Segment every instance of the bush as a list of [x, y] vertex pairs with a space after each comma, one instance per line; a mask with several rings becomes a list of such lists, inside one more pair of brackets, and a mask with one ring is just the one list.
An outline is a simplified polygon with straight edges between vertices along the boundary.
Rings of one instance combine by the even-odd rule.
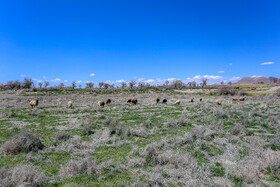
[[6, 187], [17, 186], [29, 186], [34, 187], [48, 182], [48, 179], [44, 173], [40, 172], [38, 172], [34, 166], [30, 165], [19, 165], [12, 169], [8, 169], [7, 167], [3, 167], [0, 171], [0, 186]]
[[92, 121], [85, 121], [83, 125], [83, 135], [88, 136], [92, 134], [94, 134], [94, 129], [93, 131], [94, 127], [94, 123], [93, 125]]
[[14, 136], [13, 136], [12, 140], [6, 142], [1, 146], [1, 150], [3, 151], [5, 155], [15, 155], [24, 152], [35, 152], [44, 148], [44, 146], [41, 142], [39, 138], [35, 135], [31, 133], [28, 131], [23, 131], [18, 134]]
[[219, 87], [218, 91], [220, 94], [221, 95], [229, 95], [233, 96], [233, 95], [237, 94], [237, 93], [233, 86], [222, 86], [220, 87]]
[[280, 97], [280, 89], [278, 89], [275, 94], [276, 96]]
[[54, 140], [57, 141], [65, 141], [69, 139], [70, 139], [71, 135], [70, 133], [65, 131], [60, 131], [62, 132], [58, 132], [55, 137]]
[[76, 161], [72, 160], [60, 171], [60, 178], [63, 179], [71, 178], [72, 177], [83, 174], [87, 174], [89, 175], [96, 174], [98, 171], [97, 166], [95, 160], [93, 160], [89, 158], [87, 158], [80, 160]]

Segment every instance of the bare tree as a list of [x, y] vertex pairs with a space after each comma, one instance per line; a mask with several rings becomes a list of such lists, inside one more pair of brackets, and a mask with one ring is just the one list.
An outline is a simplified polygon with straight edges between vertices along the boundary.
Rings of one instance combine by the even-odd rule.
[[103, 86], [105, 89], [108, 89], [110, 85], [108, 83], [104, 83]]
[[165, 85], [168, 86], [169, 85], [169, 81], [167, 80], [165, 80]]
[[7, 88], [10, 89], [20, 89], [21, 88], [21, 84], [20, 81], [16, 80], [17, 81], [8, 81], [7, 84]]
[[173, 85], [175, 89], [181, 89], [183, 87], [183, 83], [182, 80], [174, 80], [172, 84]]
[[127, 87], [127, 83], [123, 81], [122, 83], [121, 81], [121, 86], [122, 88], [126, 88]]
[[196, 81], [190, 81], [192, 82], [188, 82], [187, 85], [192, 88], [195, 88], [197, 85]]
[[64, 86], [64, 83], [60, 83], [58, 87], [61, 89], [64, 88], [65, 84]]
[[208, 81], [208, 79], [206, 78], [202, 78], [202, 87], [206, 86]]
[[136, 81], [133, 80], [129, 82], [129, 87], [132, 88], [136, 85]]
[[72, 84], [72, 89], [75, 89], [76, 87], [76, 81], [73, 81]]
[[82, 85], [80, 83], [79, 88], [82, 88]]
[[101, 88], [105, 85], [104, 84], [103, 82], [99, 82], [98, 84], [100, 89]]
[[22, 88], [28, 89], [33, 88], [31, 87], [35, 84], [34, 83], [31, 78], [24, 78], [24, 79], [22, 83]]
[[44, 86], [45, 88], [49, 86], [50, 85], [49, 81], [44, 81]]
[[93, 88], [94, 87], [94, 83], [92, 82], [86, 82], [86, 88]]
[[40, 82], [38, 84], [39, 88], [42, 88], [43, 84], [44, 83]]
[[138, 83], [138, 86], [141, 90], [145, 85], [145, 83], [141, 81]]

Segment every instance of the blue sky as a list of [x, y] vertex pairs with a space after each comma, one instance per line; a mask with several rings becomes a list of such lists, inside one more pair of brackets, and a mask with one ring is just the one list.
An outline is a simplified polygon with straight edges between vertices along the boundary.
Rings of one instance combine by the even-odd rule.
[[116, 82], [116, 80], [142, 80], [154, 83], [173, 78], [181, 79], [185, 81], [198, 80], [205, 75], [212, 82], [235, 80], [239, 77], [250, 76], [279, 76], [280, 62], [280, 1], [276, 0], [181, 0], [117, 0], [105, 0], [101, 1], [93, 0], [86, 1], [62, 0], [58, 1], [50, 0], [35, 1], [37, 0], [15, 1], [0, 1], [0, 84], [10, 80], [21, 80], [26, 76], [38, 81], [50, 80], [54, 85], [67, 80], [69, 85], [73, 80], [83, 83], [87, 81], [107, 81]]

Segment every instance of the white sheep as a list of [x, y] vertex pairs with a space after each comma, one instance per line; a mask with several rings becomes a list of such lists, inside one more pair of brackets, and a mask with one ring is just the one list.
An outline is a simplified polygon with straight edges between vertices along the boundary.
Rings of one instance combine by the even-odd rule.
[[179, 100], [178, 100], [173, 104], [178, 105], [182, 102]]
[[31, 100], [30, 102], [30, 106], [33, 108], [38, 106], [39, 102], [39, 100]]
[[72, 101], [68, 101], [68, 108], [71, 108], [73, 105]]
[[102, 100], [100, 101], [98, 101], [98, 105], [104, 107], [105, 106], [105, 102]]

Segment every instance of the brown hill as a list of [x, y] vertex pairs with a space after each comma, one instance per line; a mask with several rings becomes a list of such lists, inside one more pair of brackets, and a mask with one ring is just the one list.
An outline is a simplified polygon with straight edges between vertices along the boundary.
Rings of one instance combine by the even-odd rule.
[[[258, 77], [254, 78], [250, 77], [245, 77], [243, 78], [236, 83], [239, 84], [249, 84], [264, 83], [272, 83], [270, 79], [271, 78], [265, 77]], [[278, 83], [280, 82], [280, 78], [276, 78], [278, 79]]]

